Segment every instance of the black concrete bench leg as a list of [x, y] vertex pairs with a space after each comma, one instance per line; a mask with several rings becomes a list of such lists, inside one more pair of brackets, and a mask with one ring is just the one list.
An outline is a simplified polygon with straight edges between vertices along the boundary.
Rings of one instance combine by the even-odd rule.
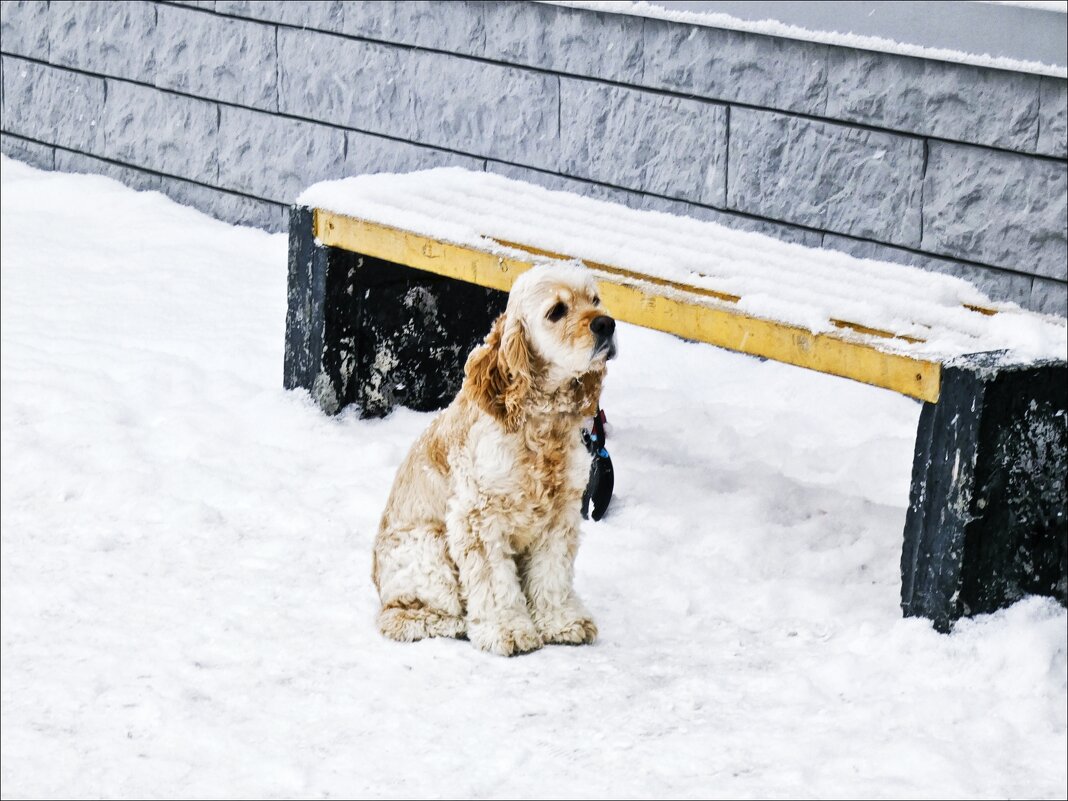
[[977, 354], [948, 363], [943, 369], [941, 396], [937, 404], [925, 403], [920, 418], [902, 555], [902, 607], [905, 615], [931, 618], [939, 630], [946, 632], [959, 617], [998, 610], [1027, 594], [1048, 595], [1068, 604], [1068, 546], [1065, 487], [1068, 440], [1066, 414], [1067, 383], [1065, 363], [999, 368], [996, 354]]
[[447, 406], [460, 387], [466, 355], [483, 339], [508, 299], [506, 293], [444, 278], [385, 261], [316, 244], [313, 236], [313, 210], [296, 206], [290, 210], [287, 317], [284, 374], [285, 388], [306, 388], [326, 414], [335, 414], [349, 404], [356, 404], [362, 416], [383, 416], [399, 404], [423, 412]]

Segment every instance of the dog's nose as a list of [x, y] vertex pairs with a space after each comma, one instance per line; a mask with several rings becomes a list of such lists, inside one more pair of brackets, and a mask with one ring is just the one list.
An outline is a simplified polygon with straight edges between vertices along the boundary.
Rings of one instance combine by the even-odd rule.
[[613, 318], [605, 315], [601, 315], [594, 318], [590, 323], [590, 328], [595, 335], [600, 338], [607, 338], [613, 334], [615, 326], [615, 322]]

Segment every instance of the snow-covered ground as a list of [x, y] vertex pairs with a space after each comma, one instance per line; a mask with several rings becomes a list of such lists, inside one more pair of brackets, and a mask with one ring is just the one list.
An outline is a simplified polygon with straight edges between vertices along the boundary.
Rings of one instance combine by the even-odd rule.
[[305, 394], [281, 390], [286, 270], [284, 237], [225, 225], [152, 193], [135, 193], [105, 178], [43, 173], [6, 159], [2, 162], [2, 769], [3, 797], [1066, 797], [1067, 787], [1066, 612], [1053, 601], [1030, 598], [999, 614], [963, 622], [950, 637], [899, 615], [898, 562], [918, 404], [891, 393], [622, 325], [605, 398], [618, 491], [607, 520], [586, 525], [576, 580], [602, 631], [593, 648], [550, 647], [515, 660], [488, 656], [457, 640], [395, 645], [376, 634], [369, 546], [395, 467], [429, 416], [401, 410], [379, 422], [321, 416]]

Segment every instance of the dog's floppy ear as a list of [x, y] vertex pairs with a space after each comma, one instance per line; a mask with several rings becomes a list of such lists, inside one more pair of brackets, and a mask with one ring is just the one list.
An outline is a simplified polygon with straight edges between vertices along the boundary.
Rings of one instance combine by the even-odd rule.
[[505, 380], [499, 368], [499, 359], [505, 319], [505, 315], [501, 314], [494, 323], [483, 344], [471, 352], [465, 365], [465, 385], [471, 396], [484, 411], [503, 423], [506, 415], [503, 399]]
[[518, 429], [524, 406], [532, 384], [532, 370], [530, 353], [523, 324], [502, 314], [495, 322], [483, 345], [472, 352], [465, 366], [466, 383], [471, 395], [481, 408], [500, 422], [508, 429], [513, 431]]
[[522, 416], [533, 382], [533, 367], [525, 327], [522, 321], [509, 319], [505, 323], [503, 339], [498, 358], [499, 369], [506, 378], [505, 387], [502, 400], [506, 414], [506, 427], [510, 430], [518, 430]]

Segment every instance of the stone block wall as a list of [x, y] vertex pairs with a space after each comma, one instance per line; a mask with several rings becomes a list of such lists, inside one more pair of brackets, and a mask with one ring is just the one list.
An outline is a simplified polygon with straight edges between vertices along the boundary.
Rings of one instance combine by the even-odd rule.
[[625, 204], [699, 217], [793, 241], [965, 276], [997, 298], [1064, 316], [1068, 302], [1067, 80], [535, 2], [298, 2], [2, 1], [0, 139], [4, 153], [46, 168], [107, 174], [140, 189], [156, 190], [229, 221], [282, 231], [286, 205], [310, 182], [364, 172], [405, 171], [443, 165], [486, 170]]

